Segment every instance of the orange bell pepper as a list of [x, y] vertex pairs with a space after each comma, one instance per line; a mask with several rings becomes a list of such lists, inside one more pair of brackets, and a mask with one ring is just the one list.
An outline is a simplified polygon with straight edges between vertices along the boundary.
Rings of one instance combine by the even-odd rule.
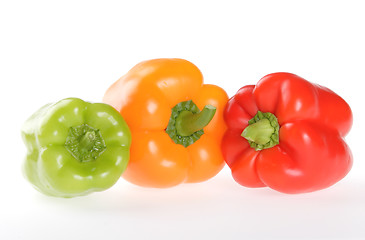
[[203, 78], [199, 69], [191, 63], [182, 59], [155, 59], [139, 63], [110, 87], [105, 94], [103, 101], [111, 105], [119, 111], [129, 126], [132, 133], [132, 141], [130, 153], [130, 161], [123, 176], [127, 181], [141, 186], [162, 188], [169, 187], [185, 182], [199, 182], [204, 181], [216, 175], [224, 167], [224, 161], [220, 148], [221, 140], [226, 129], [223, 117], [223, 111], [228, 99], [226, 92], [221, 88], [215, 85], [203, 84]]

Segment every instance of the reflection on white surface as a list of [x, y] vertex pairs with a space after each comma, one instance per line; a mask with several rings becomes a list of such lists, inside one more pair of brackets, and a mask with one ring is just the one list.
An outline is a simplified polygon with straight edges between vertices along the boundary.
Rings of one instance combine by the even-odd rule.
[[[244, 236], [248, 239], [315, 239], [324, 237], [331, 239], [350, 239], [360, 236], [365, 236], [362, 219], [365, 215], [365, 183], [352, 178], [343, 181], [328, 189], [308, 194], [290, 195], [278, 193], [268, 188], [251, 189], [243, 187], [234, 182], [230, 175], [229, 169], [225, 168], [218, 176], [207, 182], [196, 184], [183, 184], [173, 188], [165, 189], [142, 188], [131, 184], [121, 178], [113, 187], [106, 191], [72, 199], [64, 199], [45, 196], [28, 186], [21, 186], [22, 191], [12, 204], [17, 203], [17, 208], [9, 209], [3, 212], [2, 217], [6, 216], [6, 221], [0, 222], [3, 230], [0, 235], [10, 237], [15, 233], [19, 236], [31, 239], [54, 236], [54, 232], [58, 232], [56, 239], [69, 238], [69, 232], [59, 230], [63, 229], [72, 230], [73, 236], [83, 234], [90, 239], [99, 239], [94, 236], [108, 235], [108, 239], [120, 237], [120, 226], [123, 225], [123, 238], [134, 239], [172, 239], [188, 239], [236, 239]], [[19, 232], [18, 225], [25, 226]], [[26, 194], [28, 198], [19, 198]], [[10, 203], [10, 198], [3, 203]], [[58, 217], [49, 221], [54, 216]], [[89, 233], [84, 233], [87, 228]]]

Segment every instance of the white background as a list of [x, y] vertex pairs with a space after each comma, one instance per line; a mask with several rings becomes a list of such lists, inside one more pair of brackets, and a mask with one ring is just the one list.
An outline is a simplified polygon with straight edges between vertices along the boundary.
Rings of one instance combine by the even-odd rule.
[[[364, 8], [360, 1], [196, 1], [84, 1], [0, 1], [0, 102], [1, 106], [0, 163], [0, 239], [287, 239], [365, 239], [365, 204], [364, 103], [364, 69], [365, 65]], [[213, 179], [199, 184], [185, 184], [169, 189], [150, 189], [134, 186], [121, 179], [116, 185], [106, 191], [79, 198], [65, 199], [47, 197], [34, 190], [22, 176], [20, 168], [26, 151], [20, 136], [20, 128], [26, 118], [44, 104], [68, 97], [76, 97], [95, 102], [100, 102], [106, 89], [134, 65], [143, 60], [162, 57], [176, 57], [188, 59], [200, 68], [207, 83], [219, 85], [231, 96], [242, 86], [255, 83], [266, 74], [279, 71], [291, 72], [329, 88], [341, 95], [352, 107], [354, 118], [353, 128], [346, 138], [354, 154], [354, 168], [342, 181], [328, 189], [309, 194], [285, 195], [266, 188], [250, 189], [242, 187], [233, 180], [227, 167]]]

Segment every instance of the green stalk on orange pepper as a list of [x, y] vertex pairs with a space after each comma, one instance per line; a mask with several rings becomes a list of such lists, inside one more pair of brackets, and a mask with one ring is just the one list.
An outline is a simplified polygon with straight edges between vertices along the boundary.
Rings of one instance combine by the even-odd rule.
[[204, 181], [216, 175], [224, 167], [224, 162], [220, 147], [221, 139], [226, 128], [223, 118], [223, 110], [228, 98], [224, 90], [217, 86], [203, 83], [203, 78], [199, 69], [191, 63], [182, 59], [154, 59], [138, 64], [111, 86], [107, 91], [103, 100], [117, 109], [125, 119], [130, 127], [133, 138], [131, 148], [130, 162], [123, 176], [127, 180], [138, 185], [150, 187], [170, 187], [185, 182], [199, 182]]

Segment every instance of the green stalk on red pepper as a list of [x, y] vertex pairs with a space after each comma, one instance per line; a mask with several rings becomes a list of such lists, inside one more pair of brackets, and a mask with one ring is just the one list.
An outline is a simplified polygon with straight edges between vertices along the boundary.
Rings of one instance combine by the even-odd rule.
[[46, 105], [32, 115], [24, 124], [22, 130], [22, 136], [28, 152], [24, 162], [24, 170], [25, 176], [37, 190], [45, 194], [58, 197], [72, 197], [84, 195], [97, 191], [102, 191], [114, 185], [126, 168], [129, 158], [129, 150], [131, 142], [131, 135], [128, 127], [121, 115], [111, 106], [101, 103], [89, 103], [77, 98], [68, 98], [53, 104]]
[[261, 79], [256, 85], [247, 85], [241, 88], [228, 102], [225, 108], [224, 116], [228, 127], [222, 142], [222, 153], [227, 164], [231, 169], [233, 177], [239, 184], [248, 187], [269, 187], [283, 193], [302, 193], [315, 191], [329, 187], [344, 178], [351, 169], [353, 160], [351, 150], [344, 139], [351, 128], [353, 119], [351, 108], [341, 97], [329, 89], [310, 82], [294, 74], [281, 72], [270, 74]]

